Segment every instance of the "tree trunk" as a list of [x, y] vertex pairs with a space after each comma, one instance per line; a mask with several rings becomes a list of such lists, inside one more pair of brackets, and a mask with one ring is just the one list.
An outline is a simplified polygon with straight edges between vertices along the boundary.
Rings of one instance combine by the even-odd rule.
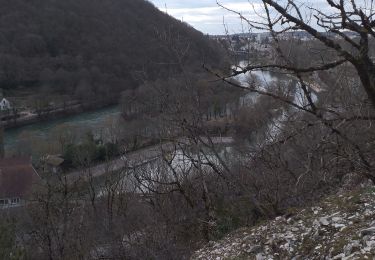
[[4, 128], [1, 124], [0, 127], [0, 158], [4, 158], [5, 154], [4, 145]]
[[373, 62], [368, 57], [364, 60], [358, 64], [355, 65], [357, 71], [360, 78], [362, 84], [374, 108], [375, 108], [375, 66]]

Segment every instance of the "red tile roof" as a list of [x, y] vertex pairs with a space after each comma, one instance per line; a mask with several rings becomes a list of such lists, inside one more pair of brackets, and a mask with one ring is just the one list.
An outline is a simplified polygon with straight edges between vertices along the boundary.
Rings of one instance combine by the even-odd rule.
[[39, 179], [39, 177], [33, 167], [30, 158], [8, 158], [4, 159], [0, 159], [0, 199], [5, 198], [23, 198], [28, 195], [31, 190], [33, 183]]

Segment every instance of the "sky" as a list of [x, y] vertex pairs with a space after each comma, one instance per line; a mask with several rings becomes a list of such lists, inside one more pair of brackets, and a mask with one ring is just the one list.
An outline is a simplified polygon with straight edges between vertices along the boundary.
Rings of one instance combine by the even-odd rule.
[[[227, 29], [229, 34], [245, 32], [249, 32], [249, 28], [244, 24], [241, 21], [237, 15], [226, 10], [218, 6], [215, 0], [148, 0], [161, 10], [176, 18], [185, 22], [204, 33], [209, 34], [226, 34], [225, 26]], [[230, 9], [239, 12], [251, 20], [255, 20], [259, 19], [259, 14], [262, 15], [264, 9], [259, 0], [218, 0], [221, 4]], [[295, 2], [302, 6], [307, 7], [313, 7], [325, 12], [331, 12], [333, 9], [329, 7], [326, 0], [296, 0]], [[369, 0], [356, 0], [356, 4], [359, 6], [365, 5], [371, 1]], [[311, 10], [307, 8], [306, 17], [311, 17]], [[316, 22], [313, 17], [311, 21], [312, 26], [316, 26]], [[344, 0], [346, 5], [351, 2]], [[280, 0], [281, 4], [284, 0]]]
[[[211, 34], [225, 34], [225, 29], [223, 23], [224, 20], [229, 33], [237, 33], [242, 31], [242, 27], [241, 22], [237, 15], [225, 10], [217, 5], [215, 0], [148, 0], [151, 2], [157, 7], [164, 12], [166, 12], [170, 15], [189, 24], [204, 33]], [[220, 0], [220, 3], [233, 10], [239, 11], [247, 15], [253, 15], [253, 8], [247, 0]], [[259, 6], [255, 6], [256, 9]], [[244, 31], [247, 31], [246, 27]]]

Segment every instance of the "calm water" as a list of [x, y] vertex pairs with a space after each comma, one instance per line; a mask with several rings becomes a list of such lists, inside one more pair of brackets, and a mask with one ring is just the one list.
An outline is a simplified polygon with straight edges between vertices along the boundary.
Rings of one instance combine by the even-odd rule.
[[120, 111], [118, 106], [113, 106], [90, 112], [86, 112], [81, 114], [44, 122], [41, 122], [30, 125], [25, 126], [18, 128], [6, 130], [4, 139], [5, 151], [10, 152], [14, 151], [16, 147], [20, 145], [20, 140], [26, 136], [35, 137], [47, 140], [52, 137], [53, 130], [61, 126], [77, 129], [82, 132], [86, 132], [90, 130], [94, 132], [96, 131], [100, 131], [105, 124], [110, 121], [119, 119], [120, 115]]
[[[257, 85], [259, 90], [265, 91], [272, 84], [279, 82], [286, 82], [291, 80], [291, 78], [284, 74], [276, 72], [266, 71], [262, 71], [258, 70], [256, 71], [248, 72], [244, 74], [240, 74], [234, 77], [242, 86], [247, 87], [251, 85]], [[250, 105], [256, 103], [259, 96], [259, 94], [253, 92], [249, 92], [249, 93], [240, 98], [240, 103], [243, 104]], [[243, 68], [247, 66], [247, 61], [239, 61], [239, 66]], [[231, 68], [236, 69], [236, 66]]]
[[[22, 148], [22, 140], [30, 138], [35, 138], [39, 140], [44, 140], [48, 141], [52, 139], [54, 130], [60, 127], [70, 128], [82, 133], [89, 131], [96, 133], [102, 131], [105, 125], [112, 121], [118, 120], [120, 117], [120, 110], [118, 106], [110, 107], [63, 118], [44, 122], [37, 123], [18, 128], [6, 130], [4, 139], [5, 151], [10, 154], [16, 150]], [[275, 73], [258, 71], [250, 73], [242, 74], [236, 77], [244, 86], [248, 85], [250, 75], [256, 77], [260, 82], [264, 86], [268, 84], [279, 80], [281, 75], [276, 75]], [[252, 93], [249, 93], [241, 99], [256, 102], [256, 94]], [[245, 66], [244, 62], [239, 65]]]

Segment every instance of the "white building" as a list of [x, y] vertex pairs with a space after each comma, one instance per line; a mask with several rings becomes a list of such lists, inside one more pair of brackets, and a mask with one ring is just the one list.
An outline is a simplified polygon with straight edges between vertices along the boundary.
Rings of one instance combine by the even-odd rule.
[[10, 110], [11, 109], [11, 105], [9, 101], [5, 98], [3, 98], [0, 103], [0, 110], [2, 111], [6, 110]]

